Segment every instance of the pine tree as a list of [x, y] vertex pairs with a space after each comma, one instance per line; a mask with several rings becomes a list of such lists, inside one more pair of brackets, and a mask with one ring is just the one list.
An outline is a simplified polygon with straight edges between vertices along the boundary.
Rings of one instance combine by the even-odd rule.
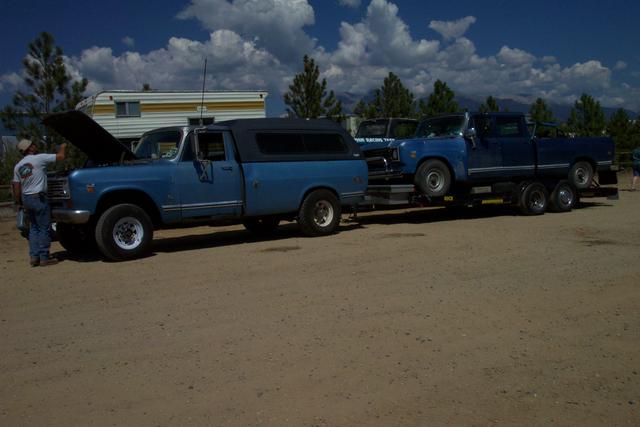
[[438, 80], [434, 84], [434, 88], [433, 93], [429, 96], [426, 104], [423, 102], [420, 103], [420, 115], [427, 118], [449, 113], [454, 113], [459, 111], [459, 107], [456, 101], [454, 92], [448, 87], [446, 83]]
[[30, 90], [26, 92], [18, 91], [13, 95], [13, 106], [6, 106], [0, 114], [4, 125], [7, 129], [16, 130], [18, 138], [29, 138], [36, 142], [46, 140], [46, 148], [50, 150], [54, 138], [45, 138], [47, 134], [41, 123], [42, 116], [50, 113], [74, 108], [81, 99], [88, 83], [86, 79], [79, 81], [73, 81], [66, 69], [63, 60], [63, 52], [61, 48], [55, 45], [55, 40], [51, 34], [43, 32], [34, 41], [29, 44], [27, 56], [22, 61], [25, 71], [24, 85]]
[[531, 107], [529, 113], [533, 122], [539, 123], [552, 122], [556, 122], [556, 120], [548, 106], [544, 100], [540, 98], [537, 98]]
[[382, 87], [376, 90], [374, 99], [372, 103], [373, 108], [377, 117], [415, 117], [415, 97], [402, 83], [398, 76], [390, 72], [383, 82]]
[[496, 100], [492, 96], [488, 96], [485, 101], [485, 102], [480, 105], [478, 110], [482, 113], [495, 112], [499, 112], [500, 110], [499, 106]]
[[607, 125], [607, 133], [613, 138], [617, 150], [629, 150], [633, 149], [632, 140], [632, 136], [633, 126], [628, 115], [624, 109], [619, 108], [611, 117]]
[[301, 118], [316, 118], [324, 116], [339, 120], [342, 115], [342, 109], [341, 102], [336, 99], [333, 90], [327, 94], [326, 88], [327, 86], [326, 78], [319, 82], [320, 71], [313, 58], [305, 55], [303, 59], [303, 72], [295, 76], [293, 82], [289, 87], [288, 92], [284, 94], [284, 101], [288, 108], [289, 114]]
[[604, 133], [606, 126], [606, 121], [604, 113], [599, 102], [591, 96], [587, 94], [583, 94], [579, 100], [575, 102], [574, 106], [571, 111], [567, 124], [569, 131], [579, 136], [600, 136]]
[[[63, 142], [60, 137], [49, 131], [42, 125], [41, 120], [46, 114], [73, 109], [82, 98], [88, 83], [87, 79], [73, 80], [71, 76], [67, 71], [63, 59], [63, 52], [61, 47], [55, 45], [54, 37], [46, 32], [42, 32], [35, 40], [28, 45], [27, 55], [22, 62], [24, 68], [26, 92], [19, 90], [13, 95], [13, 106], [6, 106], [0, 113], [0, 117], [5, 128], [16, 131], [18, 138], [27, 138], [36, 143], [44, 142], [45, 150], [50, 151], [54, 145]], [[84, 159], [80, 152], [72, 147], [68, 147], [66, 165], [76, 166], [82, 163]]]

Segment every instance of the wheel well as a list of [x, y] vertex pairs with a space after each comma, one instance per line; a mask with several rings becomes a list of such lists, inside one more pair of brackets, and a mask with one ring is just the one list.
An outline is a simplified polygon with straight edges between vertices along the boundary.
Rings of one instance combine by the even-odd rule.
[[594, 173], [597, 171], [596, 162], [592, 159], [588, 157], [586, 157], [582, 156], [584, 157], [579, 157], [574, 159], [570, 166], [570, 168], [574, 166], [573, 165], [577, 163], [577, 162], [584, 161], [590, 164], [593, 169]]
[[302, 204], [307, 197], [308, 195], [317, 190], [326, 190], [334, 194], [340, 203], [340, 198], [338, 194], [333, 188], [324, 186], [319, 186], [321, 187], [314, 187], [307, 190], [303, 195], [299, 202], [298, 210], [302, 205]]
[[160, 214], [155, 204], [148, 194], [137, 190], [117, 190], [104, 194], [99, 201], [96, 210], [96, 219], [105, 211], [111, 207], [120, 204], [130, 204], [138, 206], [144, 210], [148, 214], [154, 225], [154, 227], [160, 224], [161, 222]]
[[448, 160], [446, 158], [437, 156], [429, 156], [431, 157], [427, 157], [420, 159], [420, 160], [416, 166], [416, 170], [415, 172], [416, 174], [418, 170], [422, 164], [429, 160], [438, 160], [444, 163], [447, 167], [449, 171], [452, 183], [456, 181], [456, 176], [454, 171]]

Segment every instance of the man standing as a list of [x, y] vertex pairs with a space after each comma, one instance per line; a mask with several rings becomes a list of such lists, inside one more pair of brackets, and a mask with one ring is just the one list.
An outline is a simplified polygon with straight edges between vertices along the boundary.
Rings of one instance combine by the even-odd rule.
[[29, 243], [30, 266], [47, 266], [57, 264], [58, 260], [51, 257], [49, 253], [51, 241], [50, 234], [51, 214], [49, 205], [46, 197], [47, 187], [46, 169], [48, 164], [64, 160], [66, 144], [61, 144], [56, 154], [38, 154], [37, 146], [29, 140], [24, 139], [19, 142], [17, 147], [24, 157], [15, 165], [12, 186], [14, 199], [17, 204], [23, 206], [28, 214], [30, 222]]

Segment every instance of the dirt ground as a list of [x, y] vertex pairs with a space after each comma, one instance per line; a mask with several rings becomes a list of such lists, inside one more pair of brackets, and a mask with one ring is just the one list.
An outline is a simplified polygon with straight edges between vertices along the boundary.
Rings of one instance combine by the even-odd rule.
[[256, 239], [240, 227], [182, 229], [156, 232], [153, 257], [114, 264], [93, 258], [70, 259], [56, 242], [51, 250], [65, 260], [55, 267], [29, 268], [26, 241], [19, 237], [10, 219], [0, 223], [0, 426], [360, 426], [516, 425], [593, 426], [640, 425], [640, 192], [628, 192], [627, 177], [622, 177], [620, 200], [595, 199], [571, 213], [521, 217], [508, 208], [475, 209], [452, 213], [442, 209], [369, 212], [352, 222], [345, 219], [338, 234], [323, 238], [302, 238], [294, 224], [282, 226], [272, 239]]

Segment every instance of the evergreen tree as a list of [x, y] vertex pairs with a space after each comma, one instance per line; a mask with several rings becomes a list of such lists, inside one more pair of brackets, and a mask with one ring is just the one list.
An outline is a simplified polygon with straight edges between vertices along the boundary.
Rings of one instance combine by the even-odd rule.
[[482, 113], [495, 112], [499, 112], [500, 110], [499, 106], [496, 100], [492, 96], [488, 96], [485, 101], [485, 102], [480, 105], [478, 110]]
[[327, 85], [326, 78], [319, 82], [320, 71], [313, 58], [305, 55], [303, 59], [303, 72], [295, 76], [293, 82], [289, 87], [289, 91], [284, 94], [284, 101], [288, 108], [289, 114], [302, 118], [317, 118], [322, 116], [326, 116], [335, 119], [339, 119], [342, 115], [342, 109], [341, 102], [336, 99], [333, 90], [327, 94]]
[[[16, 131], [18, 138], [27, 138], [36, 143], [44, 142], [45, 150], [50, 151], [54, 145], [64, 141], [56, 134], [47, 131], [40, 121], [46, 114], [73, 109], [82, 98], [88, 83], [87, 78], [80, 81], [74, 81], [64, 65], [62, 48], [55, 45], [54, 37], [46, 32], [42, 32], [35, 40], [28, 45], [27, 55], [22, 61], [25, 76], [24, 81], [25, 91], [19, 90], [13, 95], [13, 106], [6, 106], [0, 113], [0, 117], [5, 128]], [[84, 158], [77, 149], [70, 147], [65, 161], [67, 165], [76, 166], [82, 162]]]
[[430, 94], [426, 103], [420, 101], [420, 115], [427, 118], [449, 113], [454, 113], [459, 111], [459, 107], [456, 101], [454, 92], [448, 87], [446, 83], [438, 80], [434, 84], [434, 89], [432, 94]]
[[531, 107], [529, 112], [532, 121], [537, 123], [552, 122], [557, 122], [552, 112], [544, 100], [540, 98], [537, 98]]
[[579, 100], [575, 102], [574, 106], [571, 111], [567, 124], [569, 131], [579, 136], [601, 136], [605, 130], [606, 126], [606, 122], [604, 113], [599, 102], [591, 96], [587, 94], [583, 94]]
[[632, 138], [633, 125], [624, 109], [619, 108], [611, 117], [607, 125], [607, 133], [613, 138], [617, 150], [629, 150], [633, 149]]
[[363, 100], [361, 99], [354, 108], [353, 113], [358, 116], [365, 119], [369, 119], [376, 118], [377, 116], [376, 110], [373, 103], [368, 104]]
[[415, 116], [415, 108], [416, 104], [414, 95], [404, 86], [399, 78], [395, 74], [390, 72], [384, 80], [381, 88], [376, 90], [374, 99], [372, 103], [372, 107], [377, 117], [411, 117]]
[[[73, 81], [67, 71], [63, 61], [63, 51], [59, 46], [55, 46], [55, 40], [51, 34], [43, 32], [34, 41], [29, 44], [27, 56], [22, 61], [25, 71], [24, 85], [29, 89], [25, 92], [18, 90], [13, 97], [13, 106], [6, 106], [0, 114], [4, 126], [8, 129], [15, 130], [19, 138], [30, 138], [35, 142], [45, 140], [46, 131], [41, 123], [42, 117], [48, 113], [73, 109], [81, 99], [88, 83], [86, 79], [79, 81]], [[50, 137], [45, 148], [50, 149], [54, 141]]]

